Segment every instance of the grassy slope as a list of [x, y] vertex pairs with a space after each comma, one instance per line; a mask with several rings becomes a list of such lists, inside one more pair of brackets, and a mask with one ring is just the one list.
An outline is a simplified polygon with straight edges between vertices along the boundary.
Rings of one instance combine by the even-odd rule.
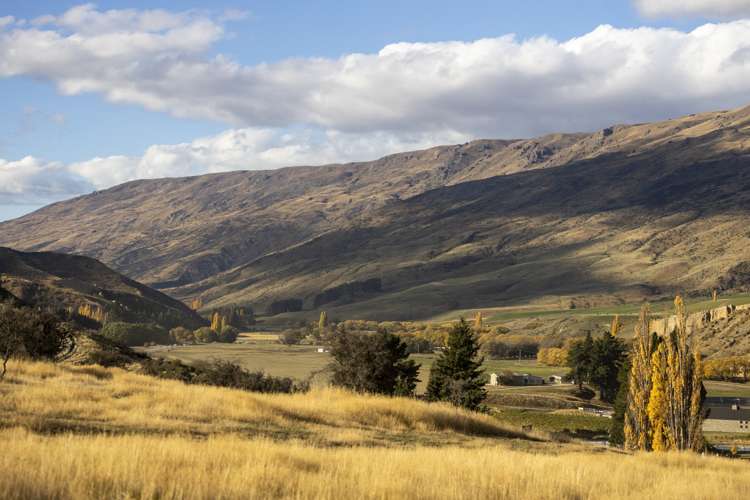
[[156, 380], [114, 369], [61, 367], [47, 364], [13, 363], [8, 380], [0, 385], [3, 428], [0, 432], [0, 490], [5, 498], [346, 498], [602, 498], [708, 498], [720, 491], [723, 498], [744, 498], [750, 490], [750, 481], [745, 464], [722, 459], [689, 455], [626, 455], [569, 445], [535, 441], [487, 417], [468, 414], [448, 407], [398, 399], [356, 396], [338, 391], [313, 392], [307, 395], [260, 395]]

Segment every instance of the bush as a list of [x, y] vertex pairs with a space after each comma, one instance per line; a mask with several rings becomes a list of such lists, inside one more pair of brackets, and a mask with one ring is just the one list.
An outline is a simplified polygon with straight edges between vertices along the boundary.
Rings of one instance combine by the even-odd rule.
[[174, 343], [179, 344], [194, 344], [196, 341], [195, 336], [192, 331], [186, 328], [182, 327], [177, 327], [172, 329], [169, 333], [170, 337]]
[[295, 345], [300, 344], [306, 335], [306, 331], [303, 329], [290, 329], [282, 332], [279, 336], [279, 342], [285, 345]]
[[124, 367], [128, 365], [132, 362], [132, 359], [122, 353], [114, 351], [98, 350], [90, 351], [87, 357], [89, 363], [107, 367]]
[[250, 372], [237, 365], [227, 361], [217, 361], [212, 363], [203, 363], [196, 365], [197, 374], [192, 383], [239, 389], [252, 392], [275, 393], [291, 393], [296, 391], [294, 380], [290, 378], [273, 377], [262, 372]]
[[153, 324], [114, 322], [109, 322], [102, 327], [100, 334], [104, 337], [115, 342], [129, 346], [134, 346], [143, 345], [149, 342], [160, 344], [168, 344], [171, 340], [166, 330], [158, 325]]
[[194, 331], [194, 337], [197, 342], [202, 343], [209, 343], [214, 342], [218, 340], [218, 335], [215, 331], [208, 327], [202, 327]]
[[309, 386], [305, 383], [296, 383], [292, 378], [283, 378], [267, 375], [262, 372], [250, 372], [235, 364], [227, 361], [204, 362], [189, 366], [177, 360], [156, 359], [148, 359], [142, 366], [142, 370], [145, 374], [161, 378], [178, 380], [190, 384], [200, 384], [238, 389], [252, 392], [275, 393], [283, 393], [302, 392], [308, 390]]
[[217, 337], [217, 341], [225, 343], [231, 343], [235, 342], [239, 334], [239, 330], [231, 325], [225, 325], [221, 330]]
[[197, 371], [192, 367], [184, 364], [177, 360], [169, 360], [158, 358], [151, 358], [142, 363], [142, 372], [148, 375], [166, 379], [180, 380], [186, 383], [192, 383], [196, 375]]

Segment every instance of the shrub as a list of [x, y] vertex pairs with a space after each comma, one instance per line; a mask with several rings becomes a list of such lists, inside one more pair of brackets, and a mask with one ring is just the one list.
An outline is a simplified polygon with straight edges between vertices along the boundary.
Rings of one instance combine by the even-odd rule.
[[225, 343], [231, 343], [235, 342], [239, 334], [239, 330], [231, 325], [224, 325], [221, 330], [217, 337], [217, 341]]
[[169, 334], [171, 339], [177, 344], [194, 344], [196, 341], [195, 336], [192, 331], [186, 328], [182, 327], [177, 327], [170, 330]]
[[285, 345], [293, 345], [300, 344], [305, 337], [306, 333], [304, 329], [289, 329], [282, 332], [279, 336], [279, 342]]
[[128, 365], [133, 361], [129, 357], [119, 352], [103, 350], [95, 350], [89, 352], [87, 356], [89, 363], [107, 367], [123, 367]]
[[306, 383], [297, 383], [291, 378], [274, 377], [260, 372], [249, 372], [238, 365], [227, 361], [203, 362], [190, 366], [176, 360], [156, 359], [149, 359], [142, 364], [142, 370], [145, 374], [161, 378], [178, 380], [191, 384], [200, 384], [245, 390], [250, 392], [281, 393], [304, 392], [310, 388]]
[[129, 346], [143, 345], [149, 342], [161, 344], [168, 344], [171, 340], [167, 331], [163, 327], [153, 324], [115, 322], [108, 322], [102, 328], [100, 334], [106, 338], [115, 342]]
[[214, 342], [218, 339], [218, 335], [215, 331], [208, 327], [202, 327], [194, 331], [194, 337], [197, 342], [204, 343], [209, 343]]

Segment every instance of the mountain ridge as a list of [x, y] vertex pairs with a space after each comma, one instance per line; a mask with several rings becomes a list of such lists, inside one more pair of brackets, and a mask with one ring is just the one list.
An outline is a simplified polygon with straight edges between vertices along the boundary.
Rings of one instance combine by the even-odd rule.
[[[375, 161], [315, 167], [292, 167], [270, 171], [240, 171], [187, 178], [136, 181], [47, 207], [20, 219], [0, 224], [0, 243], [27, 250], [52, 249], [94, 256], [183, 300], [201, 295], [207, 307], [240, 303], [267, 308], [276, 301], [298, 298], [311, 310], [316, 296], [328, 289], [379, 277], [384, 285], [378, 297], [347, 297], [331, 305], [343, 314], [359, 314], [385, 296], [390, 296], [373, 314], [383, 318], [392, 307], [395, 317], [417, 317], [451, 305], [469, 306], [556, 294], [635, 292], [712, 286], [734, 265], [750, 260], [741, 226], [747, 222], [748, 204], [744, 191], [750, 147], [750, 106], [736, 110], [698, 114], [656, 123], [613, 126], [591, 134], [553, 134], [529, 140], [485, 140], [390, 155]], [[711, 240], [709, 225], [724, 224], [732, 257], [722, 256]], [[512, 286], [507, 278], [481, 278], [475, 273], [497, 270], [536, 286]], [[670, 247], [683, 245], [693, 230], [699, 237], [694, 249], [675, 252]], [[602, 256], [609, 252], [619, 271], [602, 273]], [[567, 265], [580, 286], [558, 286]], [[427, 286], [432, 306], [408, 290]], [[518, 271], [528, 266], [540, 265], [538, 276]], [[640, 284], [624, 277], [635, 272], [644, 274]], [[629, 226], [620, 235], [607, 224]], [[464, 289], [477, 281], [482, 283], [479, 292]], [[678, 273], [671, 285], [665, 278], [671, 273]], [[575, 235], [576, 225], [589, 225]]]

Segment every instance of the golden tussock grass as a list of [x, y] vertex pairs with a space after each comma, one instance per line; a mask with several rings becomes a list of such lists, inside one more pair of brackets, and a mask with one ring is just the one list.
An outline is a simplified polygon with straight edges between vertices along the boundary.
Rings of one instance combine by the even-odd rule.
[[442, 447], [354, 447], [320, 448], [304, 444], [223, 436], [199, 440], [176, 436], [83, 436], [70, 434], [48, 437], [32, 434], [24, 430], [4, 430], [0, 436], [5, 445], [0, 456], [0, 489], [5, 499], [48, 498], [92, 499], [97, 498], [179, 498], [202, 499], [242, 498], [374, 498], [540, 499], [713, 498], [737, 499], [749, 497], [750, 484], [746, 463], [691, 455], [628, 455], [572, 453], [545, 455], [513, 450], [504, 445], [480, 448]]
[[197, 436], [227, 434], [288, 439], [295, 437], [320, 444], [352, 444], [372, 441], [462, 441], [483, 437], [531, 437], [490, 417], [457, 410], [447, 405], [428, 404], [411, 399], [357, 395], [337, 389], [318, 389], [306, 394], [260, 394], [207, 386], [187, 385], [177, 381], [162, 380], [125, 371], [94, 366], [78, 367], [26, 362], [12, 362], [5, 383], [0, 384], [0, 416], [5, 427], [21, 426], [41, 433], [57, 433], [66, 431], [156, 434], [186, 434]]
[[488, 417], [412, 400], [359, 396], [333, 389], [295, 395], [261, 395], [154, 379], [115, 369], [57, 366], [41, 363], [15, 362], [0, 389], [0, 410], [4, 428], [0, 432], [0, 496], [5, 499], [49, 498], [72, 499], [125, 498], [175, 498], [198, 499], [247, 498], [453, 498], [468, 499], [501, 498], [663, 498], [749, 498], [750, 476], [743, 462], [688, 454], [631, 455], [587, 450], [581, 446], [536, 442]]

